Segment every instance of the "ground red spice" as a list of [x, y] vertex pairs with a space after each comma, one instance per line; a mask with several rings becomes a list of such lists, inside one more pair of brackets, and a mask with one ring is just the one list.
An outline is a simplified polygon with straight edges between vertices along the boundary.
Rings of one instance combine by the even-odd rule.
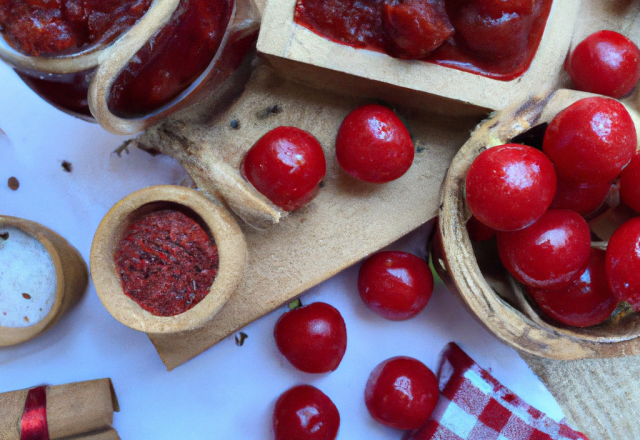
[[86, 46], [111, 41], [135, 23], [147, 10], [152, 0], [0, 0], [0, 30], [17, 49], [28, 55], [71, 53], [82, 49]]
[[187, 311], [203, 300], [208, 293], [217, 274], [219, 262], [217, 248], [214, 242], [197, 222], [181, 212], [173, 210], [163, 210], [150, 213], [140, 218], [127, 229], [115, 252], [115, 261], [124, 292], [128, 296], [144, 309], [157, 316], [173, 316]]
[[[424, 2], [413, 0], [297, 0], [294, 18], [295, 22], [330, 40], [354, 47], [387, 53], [398, 58], [418, 59], [504, 81], [510, 81], [522, 75], [529, 67], [540, 43], [553, 0], [524, 0], [508, 2], [501, 0], [431, 0]], [[433, 50], [424, 44], [424, 39], [432, 41], [437, 49]], [[446, 6], [447, 21], [442, 10]], [[454, 29], [452, 38], [449, 30]]]

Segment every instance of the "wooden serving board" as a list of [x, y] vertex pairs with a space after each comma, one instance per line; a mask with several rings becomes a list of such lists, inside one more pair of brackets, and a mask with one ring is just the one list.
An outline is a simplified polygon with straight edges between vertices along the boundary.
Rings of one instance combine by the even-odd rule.
[[[311, 132], [322, 143], [328, 163], [327, 177], [318, 197], [308, 206], [264, 230], [243, 225], [250, 254], [243, 284], [214, 320], [201, 329], [185, 334], [150, 337], [167, 368], [174, 369], [245, 325], [291, 300], [308, 289], [407, 233], [435, 216], [440, 184], [450, 161], [479, 120], [477, 116], [439, 116], [440, 107], [429, 111], [400, 106], [395, 108], [406, 121], [416, 145], [416, 159], [410, 171], [399, 180], [385, 185], [366, 184], [352, 179], [340, 170], [335, 160], [334, 147], [335, 135], [342, 120], [351, 109], [373, 100], [312, 90], [278, 74], [263, 61], [259, 61], [245, 92], [232, 106], [220, 113], [213, 100], [175, 115], [149, 130], [137, 140], [139, 146], [175, 155], [177, 143], [184, 150], [178, 158], [186, 168], [197, 166], [187, 145], [215, 144], [213, 154], [237, 168], [248, 149], [267, 131], [281, 125], [292, 125]], [[598, 0], [583, 0], [577, 26], [572, 41], [573, 46], [591, 32], [601, 29], [620, 30], [639, 43], [640, 27], [633, 27], [640, 10], [640, 4], [635, 0], [602, 1]], [[567, 86], [567, 76], [560, 71], [556, 86]], [[256, 1], [259, 11], [264, 11], [264, 2]], [[235, 119], [239, 128], [233, 129], [230, 124]]]
[[[411, 231], [435, 216], [437, 212], [440, 186], [449, 163], [472, 129], [479, 121], [477, 117], [444, 117], [428, 112], [397, 108], [414, 139], [416, 154], [412, 167], [403, 177], [387, 184], [372, 184], [359, 181], [343, 172], [335, 160], [334, 142], [337, 131], [344, 117], [353, 109], [372, 100], [343, 97], [313, 90], [284, 79], [265, 63], [259, 62], [244, 93], [231, 107], [213, 122], [207, 122], [206, 117], [211, 110], [204, 106], [193, 112], [176, 115], [138, 139], [138, 145], [160, 150], [171, 149], [174, 142], [214, 143], [217, 154], [232, 166], [238, 168], [247, 150], [267, 131], [281, 125], [292, 125], [312, 133], [322, 144], [327, 161], [327, 174], [318, 196], [308, 205], [265, 229], [257, 229], [240, 221], [248, 243], [249, 257], [242, 285], [213, 320], [199, 330], [173, 335], [149, 335], [168, 370], [172, 369], [192, 358], [245, 325], [293, 299], [308, 289]], [[240, 128], [233, 129], [230, 124], [234, 119]], [[177, 160], [188, 161], [181, 154]], [[176, 141], [176, 132], [180, 135], [180, 141]]]

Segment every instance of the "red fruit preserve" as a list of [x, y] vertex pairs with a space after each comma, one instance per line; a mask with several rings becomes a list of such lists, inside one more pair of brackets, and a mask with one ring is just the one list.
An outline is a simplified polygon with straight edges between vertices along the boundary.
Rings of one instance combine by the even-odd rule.
[[594, 184], [612, 182], [635, 155], [637, 144], [636, 129], [629, 113], [621, 103], [612, 99], [600, 97], [593, 97], [579, 100], [557, 114], [546, 130], [543, 142], [543, 151], [554, 164], [558, 178], [566, 182]]
[[273, 203], [286, 211], [292, 211], [300, 208], [310, 202], [316, 195], [319, 189], [319, 185], [325, 176], [326, 170], [326, 160], [321, 146], [315, 137], [303, 130], [293, 127], [282, 126], [271, 130], [256, 142], [248, 152], [241, 166], [244, 176], [256, 189]]
[[308, 373], [325, 373], [337, 369], [345, 353], [347, 345], [347, 335], [345, 323], [339, 311], [330, 305], [322, 302], [316, 302], [285, 313], [277, 322], [274, 331], [276, 344], [279, 350], [295, 368]]
[[358, 277], [358, 290], [362, 299], [369, 308], [384, 318], [397, 321], [409, 319], [419, 313], [427, 304], [433, 291], [434, 281], [430, 268], [424, 260], [414, 255], [405, 252], [395, 251], [384, 251], [375, 254], [367, 259], [361, 266]]
[[605, 95], [614, 98], [620, 98], [630, 93], [640, 78], [640, 50], [632, 41], [623, 35], [609, 30], [603, 30], [592, 34], [578, 44], [567, 60], [565, 67], [575, 87], [579, 90]]
[[349, 174], [358, 179], [373, 183], [385, 183], [399, 178], [406, 173], [412, 164], [414, 157], [414, 146], [410, 135], [403, 123], [393, 111], [383, 105], [372, 104], [360, 107], [352, 111], [343, 121], [339, 129], [336, 140], [336, 157], [342, 168]]
[[233, 0], [182, 0], [170, 21], [140, 49], [115, 80], [108, 98], [108, 106], [110, 111], [123, 118], [131, 118], [143, 116], [160, 108], [175, 98], [198, 78], [210, 64], [220, 45], [230, 19], [233, 7]]
[[640, 217], [636, 217], [624, 223], [614, 232], [609, 241], [606, 252], [606, 271], [609, 282], [614, 293], [619, 300], [628, 302], [636, 311], [640, 310]]
[[333, 402], [320, 390], [310, 385], [299, 385], [288, 390], [279, 397], [276, 403], [273, 415], [273, 427], [276, 440], [335, 440], [339, 431], [340, 417], [338, 410]]
[[470, 167], [466, 179], [466, 198], [467, 204], [474, 217], [491, 228], [501, 231], [514, 231], [530, 225], [543, 215], [552, 202], [556, 189], [556, 175], [552, 164], [544, 154], [535, 148], [518, 144], [506, 144], [485, 150], [474, 161]]
[[506, 81], [512, 80], [523, 74], [529, 67], [538, 48], [551, 7], [552, 0], [434, 0], [430, 1], [406, 0], [297, 0], [295, 12], [295, 22], [328, 39], [354, 47], [384, 52], [399, 58], [418, 59]]
[[529, 287], [528, 291], [544, 311], [552, 318], [567, 325], [578, 327], [586, 327], [599, 324], [606, 320], [616, 308], [619, 301], [612, 292], [605, 271], [605, 251], [592, 248], [587, 269], [573, 282], [564, 288], [553, 290]]
[[543, 289], [559, 289], [569, 284], [585, 270], [589, 263], [591, 244], [589, 227], [584, 219], [578, 213], [567, 210], [548, 210], [537, 222], [522, 230], [510, 232], [498, 232], [497, 240], [500, 259], [505, 267], [515, 279], [524, 284]]
[[367, 382], [365, 392], [365, 403], [372, 417], [379, 422], [387, 426], [398, 429], [407, 430], [419, 428], [428, 420], [436, 406], [439, 398], [439, 391], [438, 382], [432, 371], [421, 362], [413, 358], [400, 356], [388, 359], [377, 366], [371, 373]]
[[14, 47], [25, 54], [32, 56], [66, 54], [76, 52], [97, 44], [106, 44], [114, 39], [131, 26], [145, 13], [151, 4], [151, 0], [86, 0], [82, 1], [68, 0], [3, 0], [0, 4], [0, 29]]
[[144, 309], [157, 316], [173, 316], [191, 309], [206, 297], [210, 290], [218, 271], [218, 254], [216, 245], [206, 232], [195, 220], [179, 211], [163, 210], [144, 215], [127, 228], [115, 252], [115, 262], [121, 281], [124, 293]]

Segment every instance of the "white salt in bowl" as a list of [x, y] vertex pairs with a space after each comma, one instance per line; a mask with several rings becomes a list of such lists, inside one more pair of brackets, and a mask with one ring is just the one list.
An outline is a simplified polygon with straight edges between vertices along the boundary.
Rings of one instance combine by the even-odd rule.
[[0, 216], [0, 294], [0, 346], [9, 346], [27, 341], [53, 326], [66, 310], [75, 304], [87, 287], [88, 277], [86, 265], [79, 252], [57, 233], [37, 223], [9, 216]]

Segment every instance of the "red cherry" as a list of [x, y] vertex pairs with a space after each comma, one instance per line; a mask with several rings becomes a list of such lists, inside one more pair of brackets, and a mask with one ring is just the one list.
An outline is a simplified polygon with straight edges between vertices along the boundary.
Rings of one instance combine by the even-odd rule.
[[635, 211], [640, 212], [640, 155], [635, 155], [631, 162], [625, 167], [620, 176], [620, 197], [623, 203]]
[[497, 231], [496, 230], [485, 225], [476, 218], [477, 217], [472, 216], [466, 223], [466, 228], [469, 235], [470, 240], [477, 242], [489, 240], [495, 236]]
[[321, 390], [309, 385], [299, 385], [288, 390], [281, 395], [276, 403], [273, 418], [273, 426], [275, 434], [275, 440], [336, 440], [340, 424], [340, 415], [334, 403]]
[[427, 2], [419, 0], [385, 0], [382, 9], [382, 23], [384, 31], [387, 53], [398, 58], [413, 59], [424, 58], [454, 35], [454, 30], [445, 11], [444, 2]]
[[571, 326], [580, 327], [586, 327], [599, 324], [606, 320], [617, 307], [618, 301], [612, 291], [605, 273], [605, 252], [601, 250], [592, 248], [588, 267], [574, 282], [563, 288], [555, 290], [528, 288], [528, 290], [535, 300], [548, 315], [558, 321]]
[[599, 97], [581, 99], [560, 112], [551, 122], [546, 130], [543, 142], [543, 151], [554, 164], [558, 178], [567, 182], [594, 184], [613, 181], [620, 173], [623, 167], [629, 163], [636, 151], [637, 142], [636, 131], [630, 115], [621, 103], [612, 99]]
[[640, 50], [630, 39], [616, 32], [608, 30], [603, 30], [592, 34], [576, 46], [567, 61], [565, 67], [573, 83], [578, 90], [605, 95], [615, 98], [620, 98], [630, 93], [640, 78]]
[[317, 302], [285, 313], [277, 322], [274, 331], [274, 337], [279, 350], [293, 366], [302, 371], [309, 373], [323, 373], [335, 370], [339, 365], [345, 353], [347, 344], [347, 336], [345, 323], [339, 311], [330, 305], [322, 302]]
[[552, 203], [549, 209], [568, 209], [576, 212], [583, 216], [587, 216], [597, 210], [605, 200], [611, 188], [611, 182], [606, 181], [593, 184], [583, 183], [584, 184], [569, 183], [562, 180], [558, 180], [556, 193]]
[[516, 280], [527, 285], [544, 289], [559, 289], [569, 284], [585, 270], [589, 262], [590, 248], [590, 230], [585, 220], [577, 213], [567, 210], [549, 210], [534, 224], [522, 230], [511, 232], [498, 232], [497, 241], [500, 258], [503, 264]]
[[246, 155], [242, 165], [243, 172], [248, 181], [261, 193], [276, 205], [287, 211], [292, 211], [300, 208], [313, 199], [317, 193], [319, 185], [326, 173], [326, 162], [322, 148], [318, 141], [310, 134], [298, 128], [282, 126], [271, 130], [256, 142]]
[[408, 131], [399, 118], [388, 108], [381, 105], [373, 104], [360, 107], [351, 112], [344, 120], [339, 129], [336, 140], [336, 155], [339, 163], [345, 171], [355, 178], [369, 182], [378, 183], [385, 183], [399, 178], [410, 168], [414, 157], [414, 146]]
[[371, 373], [367, 382], [365, 392], [365, 402], [371, 416], [379, 422], [389, 427], [406, 430], [419, 428], [427, 421], [435, 408], [439, 397], [438, 381], [432, 371], [421, 362], [411, 357], [393, 357], [379, 364]]
[[427, 263], [422, 259], [409, 253], [397, 251], [383, 251], [373, 255], [364, 262], [360, 269], [358, 277], [358, 290], [362, 299], [371, 310], [384, 318], [397, 321], [409, 319], [421, 311], [427, 304], [431, 296], [434, 285], [433, 275]]
[[624, 223], [614, 232], [609, 241], [606, 252], [606, 272], [612, 289], [617, 298], [623, 301], [627, 301], [636, 311], [640, 311], [640, 217], [636, 217]]
[[473, 162], [466, 176], [466, 198], [469, 209], [478, 220], [493, 229], [506, 231], [518, 230], [530, 225], [542, 216], [552, 202], [556, 189], [556, 177], [552, 163], [543, 153], [532, 147], [516, 144], [506, 144], [485, 150]]

